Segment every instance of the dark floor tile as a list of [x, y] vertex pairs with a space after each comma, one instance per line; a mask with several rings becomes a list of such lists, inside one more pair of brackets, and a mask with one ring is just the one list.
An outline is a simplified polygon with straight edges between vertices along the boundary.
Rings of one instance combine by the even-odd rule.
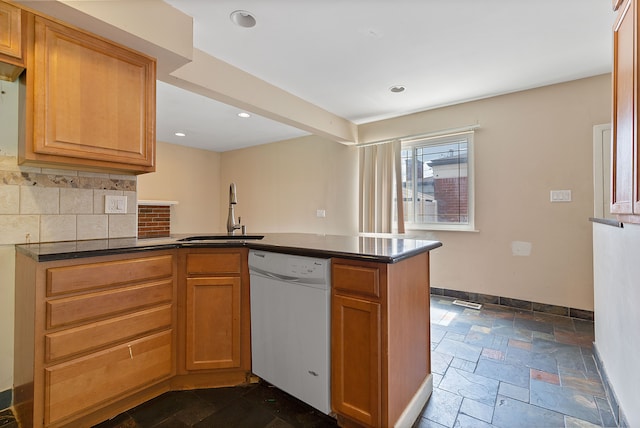
[[414, 424], [412, 428], [448, 428], [443, 425], [439, 424], [438, 423], [425, 418], [419, 418]]
[[256, 406], [242, 398], [231, 403], [227, 406], [211, 415], [193, 426], [195, 428], [226, 428], [230, 427], [241, 428], [262, 428], [266, 427], [276, 419], [273, 414], [263, 407]]
[[465, 414], [459, 414], [454, 424], [454, 428], [492, 428], [493, 426], [486, 422], [472, 417]]
[[604, 427], [616, 427], [617, 425], [612, 411], [608, 401], [604, 398], [598, 397], [594, 397], [601, 417], [602, 422]]
[[506, 353], [505, 361], [512, 364], [556, 374], [558, 373], [557, 361], [554, 357], [546, 354], [537, 353], [524, 349], [516, 347], [509, 347]]
[[552, 323], [540, 321], [533, 319], [525, 319], [517, 316], [514, 320], [514, 327], [517, 328], [545, 333], [550, 334], [554, 334], [554, 327]]
[[499, 381], [506, 382], [522, 387], [527, 387], [529, 384], [530, 372], [528, 368], [523, 366], [511, 364], [505, 361], [505, 362], [482, 358], [479, 361], [476, 369], [475, 374], [479, 375]]
[[560, 386], [540, 381], [532, 380], [530, 386], [531, 392], [530, 403], [537, 406], [588, 421], [595, 424], [600, 424], [600, 414], [593, 396]]
[[581, 350], [579, 346], [564, 344], [542, 339], [534, 339], [532, 343], [532, 350], [537, 353], [544, 354], [551, 356], [556, 359], [558, 366], [580, 370], [585, 370], [582, 354]]
[[337, 427], [335, 420], [277, 388], [271, 386], [267, 384], [261, 384], [261, 386], [244, 395], [243, 398], [257, 407], [261, 407], [267, 410], [273, 415], [282, 419], [294, 427], [305, 428]]
[[11, 410], [9, 409], [5, 409], [7, 410], [0, 411], [0, 427], [3, 428], [18, 428], [18, 424]]
[[516, 400], [501, 396], [499, 396], [497, 402], [492, 423], [495, 426], [499, 428], [526, 428], [537, 427], [556, 428], [564, 427], [564, 416], [560, 413], [545, 409]]
[[470, 344], [484, 348], [488, 348], [496, 350], [505, 351], [508, 345], [508, 337], [494, 334], [491, 333], [492, 329], [487, 327], [483, 327], [473, 326], [464, 339], [464, 342]]
[[512, 324], [508, 325], [494, 325], [491, 330], [491, 333], [497, 335], [505, 336], [509, 338], [512, 338], [525, 341], [532, 341], [532, 331], [519, 328], [515, 328]]
[[[421, 416], [424, 418], [446, 427], [453, 427], [459, 410], [462, 403], [463, 397], [455, 393], [441, 389], [435, 389], [432, 394]], [[429, 425], [418, 425], [421, 427]]]
[[515, 399], [521, 401], [525, 403], [529, 403], [530, 393], [528, 387], [526, 388], [517, 386], [510, 383], [500, 382], [498, 394], [506, 397]]
[[582, 370], [576, 370], [565, 368], [560, 368], [559, 372], [562, 386], [566, 388], [570, 388], [583, 393], [604, 398], [606, 397], [604, 388], [598, 374], [589, 373]]
[[431, 352], [431, 367], [432, 373], [444, 375], [451, 362], [453, 358], [451, 355], [446, 354], [435, 351]]
[[476, 363], [471, 361], [466, 360], [459, 358], [454, 358], [451, 362], [450, 367], [451, 367], [462, 370], [472, 373], [476, 370]]
[[494, 406], [490, 406], [468, 398], [464, 398], [460, 409], [459, 413], [485, 422], [490, 423], [493, 417]]
[[445, 338], [440, 343], [435, 351], [445, 354], [464, 359], [469, 361], [476, 362], [479, 358], [482, 351], [481, 347], [476, 346]]
[[465, 398], [469, 398], [487, 405], [494, 406], [499, 384], [497, 380], [453, 368], [449, 368], [442, 381], [440, 382], [439, 389], [448, 391]]
[[113, 418], [103, 422], [93, 427], [96, 428], [141, 428], [136, 422], [128, 413], [123, 413]]
[[180, 412], [187, 412], [183, 415], [189, 414], [190, 409], [197, 409], [205, 404], [204, 400], [198, 396], [192, 391], [175, 391], [168, 392], [133, 409], [127, 412], [141, 428], [154, 427]]

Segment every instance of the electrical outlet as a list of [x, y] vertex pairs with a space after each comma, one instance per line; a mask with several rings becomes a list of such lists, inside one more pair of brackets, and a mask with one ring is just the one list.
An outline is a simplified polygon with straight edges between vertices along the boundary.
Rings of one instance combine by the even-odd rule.
[[571, 202], [572, 199], [571, 190], [551, 190], [550, 193], [550, 201], [553, 202]]
[[105, 195], [105, 213], [110, 214], [125, 214], [127, 211], [127, 197], [120, 195]]
[[322, 218], [326, 217], [326, 211], [323, 209], [318, 209], [316, 215], [318, 218]]

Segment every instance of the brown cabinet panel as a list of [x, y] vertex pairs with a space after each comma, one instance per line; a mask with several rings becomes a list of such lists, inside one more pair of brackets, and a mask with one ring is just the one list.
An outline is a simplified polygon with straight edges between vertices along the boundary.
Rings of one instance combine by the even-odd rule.
[[241, 328], [241, 279], [237, 277], [210, 277], [206, 278], [188, 278], [186, 286], [186, 370], [233, 368], [240, 368]]
[[23, 37], [24, 31], [23, 27], [25, 20], [25, 12], [19, 8], [4, 2], [0, 1], [0, 80], [6, 80], [11, 81], [15, 80], [24, 69], [23, 53], [24, 45]]
[[169, 330], [75, 360], [46, 368], [45, 373], [45, 406], [44, 413], [45, 425], [56, 423], [83, 411], [118, 398], [123, 394], [168, 377], [172, 374], [172, 332]]
[[112, 169], [137, 173], [155, 171], [155, 60], [96, 36], [35, 15], [31, 21], [29, 51], [27, 60], [26, 95], [26, 121], [27, 133], [19, 147], [19, 160], [40, 163], [54, 163], [68, 166]]
[[172, 323], [172, 306], [168, 304], [162, 306], [141, 311], [73, 328], [51, 333], [45, 335], [45, 361], [49, 362], [68, 357], [130, 339], [164, 328], [170, 328]]
[[173, 297], [173, 278], [166, 280], [101, 292], [51, 300], [46, 303], [47, 323], [47, 328], [53, 328], [118, 314], [152, 305], [171, 302]]
[[376, 298], [380, 298], [381, 265], [374, 263], [364, 263], [362, 262], [350, 264], [346, 264], [346, 262], [342, 262], [333, 268], [333, 276], [332, 287], [337, 290], [359, 294]]
[[334, 294], [332, 301], [331, 316], [332, 327], [331, 342], [332, 379], [331, 395], [332, 409], [336, 412], [368, 426], [380, 426], [381, 392], [381, 321], [380, 304]]
[[633, 214], [632, 202], [633, 198], [633, 158], [636, 127], [634, 119], [636, 112], [635, 75], [636, 71], [635, 46], [635, 0], [629, 0], [621, 11], [614, 27], [613, 96], [613, 128], [612, 149], [611, 212], [618, 214]]
[[88, 263], [79, 265], [51, 268], [47, 270], [47, 295], [52, 296], [57, 294], [109, 287], [120, 284], [151, 280], [171, 276], [173, 272], [173, 256], [168, 255], [98, 263]]
[[213, 274], [230, 274], [239, 275], [241, 272], [241, 252], [230, 252], [192, 253], [187, 255], [186, 270], [188, 275]]

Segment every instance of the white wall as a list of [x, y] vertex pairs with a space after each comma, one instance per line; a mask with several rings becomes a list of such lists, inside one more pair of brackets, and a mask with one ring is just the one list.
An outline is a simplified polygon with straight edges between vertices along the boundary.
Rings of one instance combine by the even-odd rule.
[[220, 196], [220, 153], [159, 142], [156, 148], [156, 172], [138, 176], [138, 200], [154, 200], [177, 201], [178, 205], [171, 206], [171, 233], [188, 233], [221, 232], [220, 206], [222, 198]]
[[[358, 234], [358, 156], [356, 148], [323, 139], [319, 137], [312, 136], [221, 153], [221, 213], [222, 225], [226, 225], [228, 210], [229, 183], [236, 182], [238, 203], [235, 216], [242, 216], [242, 223], [246, 224], [248, 232], [305, 232], [323, 234]], [[326, 210], [326, 218], [317, 218], [317, 209]]]
[[640, 267], [638, 260], [640, 253], [640, 225], [631, 225], [625, 224], [623, 228], [617, 228], [606, 225], [593, 223], [593, 245], [595, 304], [595, 330], [596, 346], [606, 373], [630, 427], [640, 427], [640, 414], [638, 385], [640, 385], [640, 366], [637, 359], [640, 354], [640, 337], [637, 332], [640, 325]]
[[[437, 287], [507, 297], [586, 310], [593, 310], [593, 292], [590, 218], [593, 214], [593, 125], [610, 122], [611, 96], [610, 75], [603, 75], [423, 112], [361, 126], [361, 135], [368, 141], [454, 128], [477, 123], [481, 126], [474, 135], [475, 158], [476, 232], [434, 232], [428, 236], [443, 242], [443, 247], [432, 253], [432, 286]], [[569, 203], [550, 203], [550, 190], [571, 189], [573, 201]], [[531, 243], [532, 249], [530, 256], [520, 256], [512, 254], [512, 244], [515, 240]]]

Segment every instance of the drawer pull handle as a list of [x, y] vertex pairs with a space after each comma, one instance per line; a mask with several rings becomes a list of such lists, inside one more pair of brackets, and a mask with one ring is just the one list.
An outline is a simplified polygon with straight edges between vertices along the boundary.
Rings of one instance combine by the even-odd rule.
[[130, 357], [132, 360], [133, 358], [132, 347], [133, 346], [129, 345], [128, 346]]

